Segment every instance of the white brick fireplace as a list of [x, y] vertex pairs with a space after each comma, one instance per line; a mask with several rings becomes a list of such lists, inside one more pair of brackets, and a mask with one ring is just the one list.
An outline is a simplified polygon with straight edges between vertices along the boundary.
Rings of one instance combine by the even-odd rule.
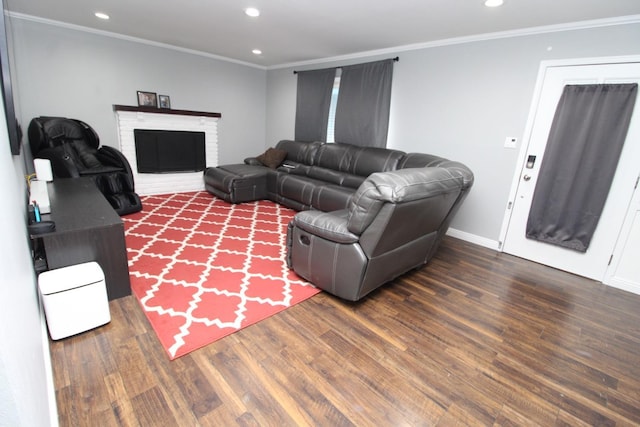
[[136, 193], [143, 195], [161, 194], [204, 190], [203, 172], [160, 173], [138, 173], [137, 166], [134, 133], [134, 129], [157, 130], [173, 130], [199, 132], [205, 132], [205, 158], [207, 167], [218, 166], [218, 156], [217, 123], [220, 117], [220, 113], [210, 113], [181, 110], [165, 110], [146, 107], [135, 107], [114, 105], [117, 121], [120, 150], [130, 163], [133, 172]]

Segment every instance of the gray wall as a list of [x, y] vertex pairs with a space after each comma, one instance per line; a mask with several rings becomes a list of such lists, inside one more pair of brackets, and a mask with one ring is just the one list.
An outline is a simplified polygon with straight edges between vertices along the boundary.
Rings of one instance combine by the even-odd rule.
[[[383, 55], [301, 66], [294, 69], [313, 69], [368, 61], [399, 55], [401, 60], [395, 65], [388, 147], [407, 151], [428, 152], [464, 162], [475, 171], [477, 183], [451, 227], [492, 244], [498, 240], [508, 196], [529, 111], [540, 62], [544, 60], [640, 54], [640, 23], [467, 42], [394, 52]], [[51, 25], [13, 18], [12, 23], [20, 114], [24, 126], [36, 115], [64, 115], [83, 119], [96, 128], [105, 144], [116, 145], [116, 128], [112, 104], [136, 105], [135, 90], [147, 90], [170, 95], [173, 108], [221, 112], [223, 116], [219, 127], [220, 163], [232, 163], [294, 135], [296, 79], [292, 68], [266, 70], [206, 57]], [[518, 137], [518, 149], [503, 148], [505, 137]]]
[[[57, 425], [56, 413], [47, 334], [41, 322], [37, 292], [37, 285], [28, 243], [29, 239], [26, 227], [26, 213], [27, 195], [23, 155], [13, 157], [10, 152], [5, 120], [0, 120], [0, 198], [2, 205], [0, 212], [0, 223], [3, 227], [0, 251], [0, 340], [0, 426], [42, 426]], [[0, 116], [4, 118], [4, 106], [0, 104]]]
[[18, 18], [11, 17], [11, 27], [15, 65], [15, 77], [20, 107], [19, 115], [25, 131], [31, 118], [41, 115], [57, 115], [81, 119], [96, 129], [104, 145], [118, 146], [113, 104], [137, 105], [136, 90], [142, 90], [170, 96], [172, 108], [222, 113], [218, 128], [220, 163], [228, 163], [255, 153], [255, 146], [262, 148], [265, 142], [266, 73], [263, 69], [150, 45]]
[[[387, 55], [295, 68], [308, 69], [368, 61], [399, 54], [400, 60], [395, 67], [389, 147], [438, 154], [467, 163], [476, 173], [476, 184], [452, 227], [487, 240], [497, 240], [519, 150], [502, 148], [506, 136], [517, 136], [521, 145], [540, 60], [640, 54], [640, 24], [634, 24], [473, 42], [391, 53]], [[61, 115], [83, 119], [96, 128], [104, 144], [118, 145], [112, 104], [136, 105], [136, 89], [170, 95], [173, 108], [220, 112], [223, 116], [219, 126], [220, 163], [235, 162], [275, 144], [278, 140], [294, 137], [296, 79], [290, 68], [269, 71], [191, 54], [35, 22], [12, 18], [11, 23], [18, 114], [25, 130], [31, 117], [42, 115]], [[8, 425], [48, 425], [51, 420], [46, 391], [51, 387], [46, 340], [40, 325], [35, 283], [24, 222], [26, 200], [23, 176], [30, 165], [22, 156], [10, 156], [4, 123], [0, 132], [0, 198], [17, 209], [0, 209], [5, 243], [0, 250], [0, 269], [3, 273], [0, 289], [0, 323], [12, 326], [0, 328], [1, 342], [12, 344], [0, 347], [0, 420]]]
[[[163, 48], [11, 17], [9, 28], [13, 63], [12, 72], [18, 117], [26, 133], [30, 118], [41, 115], [58, 115], [82, 119], [93, 126], [99, 134], [103, 144], [118, 146], [113, 104], [137, 105], [136, 90], [145, 90], [170, 95], [173, 108], [223, 113], [218, 127], [219, 145], [219, 162], [225, 163], [256, 154], [265, 144], [266, 70]], [[0, 426], [32, 426], [57, 425], [54, 399], [46, 332], [41, 322], [37, 294], [37, 284], [32, 263], [25, 224], [27, 196], [25, 175], [33, 170], [25, 134], [21, 156], [11, 156], [5, 124], [3, 120], [0, 131], [0, 195], [4, 207], [12, 205], [16, 209], [0, 209], [4, 243], [0, 248], [0, 268], [3, 277], [0, 283], [0, 342], [5, 343], [0, 348]]]
[[[540, 62], [545, 60], [640, 54], [640, 23], [479, 41], [390, 53], [380, 57], [360, 58], [356, 61], [321, 63], [294, 69], [314, 69], [397, 56], [401, 58], [395, 65], [388, 147], [408, 151], [427, 152], [463, 162], [474, 171], [476, 178], [474, 187], [452, 224], [455, 229], [494, 243], [498, 240], [512, 180], [528, 116]], [[280, 139], [292, 138], [294, 134], [296, 79], [290, 68], [267, 71], [267, 144], [272, 145]], [[507, 136], [518, 137], [518, 149], [509, 149], [502, 147]]]

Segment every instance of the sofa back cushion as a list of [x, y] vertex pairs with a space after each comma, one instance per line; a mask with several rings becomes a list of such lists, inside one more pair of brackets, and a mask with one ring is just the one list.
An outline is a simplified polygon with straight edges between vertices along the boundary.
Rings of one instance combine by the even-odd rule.
[[403, 203], [422, 199], [435, 197], [448, 193], [460, 194], [464, 184], [463, 178], [459, 173], [443, 168], [433, 167], [435, 168], [413, 168], [373, 174], [367, 178], [352, 197], [349, 208], [348, 230], [356, 234], [362, 234], [371, 223], [385, 203]]
[[367, 147], [362, 147], [349, 144], [339, 143], [330, 143], [323, 145], [318, 149], [314, 165], [325, 168], [360, 176], [366, 177], [373, 173], [379, 172], [383, 172], [397, 169], [400, 161], [403, 157], [405, 153], [401, 151], [383, 148]]
[[362, 184], [351, 199], [346, 229], [360, 237], [360, 244], [364, 252], [371, 258], [393, 251], [415, 240], [431, 234], [436, 235], [461, 193], [463, 180], [459, 173], [442, 168], [413, 168], [373, 174]]
[[408, 153], [403, 156], [398, 166], [399, 169], [410, 168], [414, 168], [433, 167], [437, 166], [444, 161], [447, 161], [444, 158], [437, 156], [429, 154], [417, 153]]
[[[384, 203], [378, 214], [360, 237], [359, 242], [362, 249], [369, 258], [374, 258], [386, 254], [391, 253], [408, 244], [426, 238], [430, 241], [435, 240], [440, 228], [455, 202], [459, 193], [454, 191], [450, 191], [436, 196], [419, 199], [402, 203]], [[424, 261], [427, 257], [427, 250], [419, 256]], [[398, 264], [403, 260], [396, 260]]]
[[444, 168], [448, 170], [452, 173], [457, 174], [463, 178], [463, 190], [468, 189], [473, 184], [474, 176], [470, 169], [465, 165], [459, 162], [448, 160], [448, 159], [433, 155], [420, 153], [407, 153], [401, 160], [398, 166], [398, 169], [412, 168], [431, 168], [433, 167]]
[[354, 152], [357, 147], [348, 144], [332, 143], [328, 143], [322, 145], [317, 151], [314, 165], [323, 168], [341, 172], [348, 172], [354, 155]]
[[324, 144], [320, 142], [304, 142], [288, 140], [282, 140], [277, 144], [276, 149], [287, 151], [286, 161], [311, 166], [313, 164], [318, 149]]
[[366, 177], [377, 172], [385, 172], [398, 169], [399, 162], [404, 157], [405, 153], [398, 150], [370, 147], [358, 147], [352, 161], [350, 173]]

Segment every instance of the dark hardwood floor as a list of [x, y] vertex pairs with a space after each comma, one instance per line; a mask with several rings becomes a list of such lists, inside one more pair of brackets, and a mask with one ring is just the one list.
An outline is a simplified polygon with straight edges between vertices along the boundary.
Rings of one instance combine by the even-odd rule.
[[173, 361], [169, 361], [133, 295], [110, 302], [112, 323], [89, 332], [51, 344], [60, 422], [62, 426], [279, 426], [306, 425], [329, 426], [463, 426], [619, 426], [640, 425], [640, 296], [448, 237], [429, 266], [397, 279], [359, 303], [344, 302], [323, 293], [255, 325]]

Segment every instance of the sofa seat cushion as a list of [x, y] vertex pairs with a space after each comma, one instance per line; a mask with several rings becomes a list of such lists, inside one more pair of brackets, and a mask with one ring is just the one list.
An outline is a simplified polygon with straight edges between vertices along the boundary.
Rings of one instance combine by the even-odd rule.
[[101, 165], [91, 169], [80, 169], [79, 167], [79, 172], [80, 176], [88, 176], [106, 174], [120, 172], [124, 172], [123, 168], [119, 167], [105, 165]]
[[271, 170], [263, 166], [250, 165], [246, 164], [232, 164], [206, 169], [204, 176], [205, 188], [215, 195], [231, 203], [238, 203], [266, 198], [267, 194], [266, 185], [267, 180], [266, 176]]
[[315, 209], [326, 211], [345, 209], [349, 204], [351, 197], [355, 192], [355, 189], [350, 188], [328, 183], [324, 181], [305, 176], [281, 174], [277, 176], [275, 193], [285, 200], [290, 200], [299, 203], [302, 209]]
[[204, 178], [205, 183], [224, 191], [230, 191], [234, 185], [236, 185], [240, 182], [250, 180], [254, 180], [257, 178], [264, 178], [267, 172], [264, 166], [258, 166], [242, 164], [234, 164], [230, 165], [226, 165], [206, 169]]
[[312, 166], [288, 160], [285, 160], [281, 166], [277, 168], [278, 172], [290, 174], [307, 176]]
[[344, 244], [349, 244], [358, 242], [359, 236], [349, 231], [347, 227], [348, 210], [345, 209], [337, 211], [331, 212], [311, 211], [299, 212], [292, 221], [292, 226], [296, 226], [303, 230], [333, 242]]
[[351, 188], [356, 190], [366, 178], [365, 176], [355, 175], [347, 172], [343, 172], [312, 165], [307, 172], [307, 175], [312, 178], [327, 182], [328, 183]]
[[326, 212], [344, 209], [348, 208], [351, 198], [356, 190], [351, 188], [338, 185], [333, 185], [327, 184], [316, 188], [313, 193], [313, 198], [311, 206], [315, 209]]
[[319, 186], [325, 185], [325, 182], [304, 176], [286, 174], [288, 175], [282, 174], [277, 177], [276, 190], [277, 194], [285, 198], [298, 201], [300, 203], [305, 206], [310, 206], [313, 199], [313, 191]]

